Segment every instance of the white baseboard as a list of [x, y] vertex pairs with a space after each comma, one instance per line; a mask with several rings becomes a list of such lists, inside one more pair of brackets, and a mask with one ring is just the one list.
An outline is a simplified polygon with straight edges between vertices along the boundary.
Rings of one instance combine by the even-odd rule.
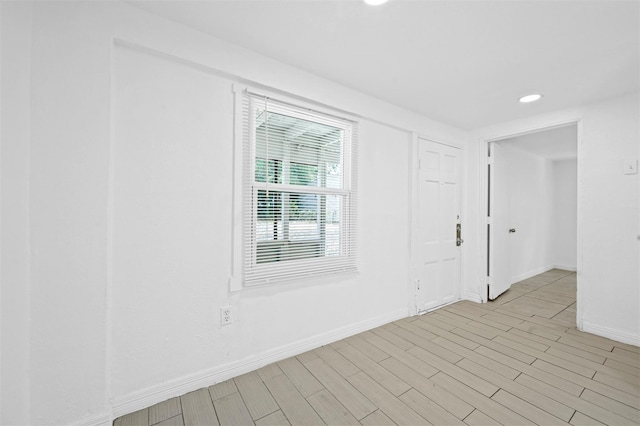
[[[112, 403], [113, 419], [121, 416], [150, 406], [177, 396], [206, 387], [255, 370], [264, 366], [348, 337], [408, 316], [410, 311], [405, 307], [374, 318], [369, 319], [286, 345], [230, 363], [218, 366], [179, 378], [114, 399]], [[94, 423], [86, 423], [86, 426], [94, 426]]]
[[575, 272], [577, 271], [577, 267], [575, 265], [571, 266], [565, 265], [554, 265], [553, 264], [552, 269], [558, 269], [565, 270], [573, 272]]
[[111, 418], [111, 414], [107, 412], [103, 412], [103, 413], [91, 415], [73, 424], [75, 426], [111, 426], [114, 420]]
[[464, 292], [462, 296], [462, 300], [466, 300], [478, 303], [483, 303], [482, 299], [479, 294], [470, 292]]
[[583, 321], [583, 327], [581, 331], [587, 332], [596, 335], [620, 342], [636, 346], [640, 346], [640, 335], [627, 331], [614, 329]]
[[544, 266], [546, 267], [541, 267], [525, 273], [520, 274], [511, 278], [511, 284], [513, 284], [532, 277], [539, 274], [546, 272], [554, 268], [552, 267], [554, 266]]

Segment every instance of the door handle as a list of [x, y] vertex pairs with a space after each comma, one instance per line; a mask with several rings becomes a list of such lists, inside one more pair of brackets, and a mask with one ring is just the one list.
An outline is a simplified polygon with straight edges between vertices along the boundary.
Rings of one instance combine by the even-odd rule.
[[509, 228], [509, 233], [515, 233], [516, 231], [516, 229], [515, 228], [511, 228], [510, 230]]
[[461, 245], [464, 241], [461, 237], [461, 224], [456, 224], [456, 246], [461, 246]]

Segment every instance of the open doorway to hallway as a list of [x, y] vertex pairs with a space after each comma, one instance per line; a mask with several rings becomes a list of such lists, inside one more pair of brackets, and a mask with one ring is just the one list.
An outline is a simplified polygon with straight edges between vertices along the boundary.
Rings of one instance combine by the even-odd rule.
[[514, 284], [553, 269], [561, 269], [575, 272], [577, 268], [577, 223], [578, 219], [577, 204], [577, 150], [578, 128], [576, 122], [548, 129], [544, 129], [518, 136], [494, 140], [489, 143], [487, 228], [488, 240], [488, 300], [494, 300]]

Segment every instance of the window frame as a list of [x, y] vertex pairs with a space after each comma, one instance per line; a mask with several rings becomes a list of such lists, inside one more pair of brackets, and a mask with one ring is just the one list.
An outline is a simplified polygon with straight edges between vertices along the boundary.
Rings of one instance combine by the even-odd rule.
[[[275, 97], [263, 94], [255, 94], [250, 89], [234, 87], [236, 102], [235, 108], [234, 175], [234, 212], [233, 216], [234, 244], [230, 290], [234, 291], [246, 288], [334, 275], [357, 272], [357, 122], [346, 114], [339, 116], [333, 111], [313, 105], [313, 109], [301, 101], [290, 101], [279, 95]], [[270, 183], [266, 174], [264, 182], [256, 180], [257, 144], [256, 111], [261, 110], [266, 101], [268, 112], [335, 127], [343, 132], [341, 161], [342, 183], [340, 188], [328, 187], [321, 181], [329, 163], [320, 159], [314, 164], [303, 162], [299, 164], [318, 167], [318, 180], [315, 186], [293, 184], [285, 180], [287, 175], [285, 168], [290, 168], [296, 161], [284, 158], [280, 159], [268, 155], [264, 158], [265, 170], [269, 171], [271, 160], [282, 160], [282, 183]], [[282, 220], [284, 235], [282, 240], [258, 241], [258, 193], [265, 190], [283, 194], [281, 204], [293, 194], [317, 195], [318, 238], [291, 239], [291, 234], [286, 234], [285, 221], [292, 222], [283, 210]], [[322, 211], [322, 197], [335, 196], [342, 200], [339, 216], [339, 254], [326, 254], [268, 262], [259, 262], [258, 249], [269, 246], [284, 248], [288, 246], [299, 245], [317, 246], [319, 251], [326, 250], [324, 241], [326, 237], [326, 212]], [[301, 268], [309, 267], [308, 272], [302, 273]]]

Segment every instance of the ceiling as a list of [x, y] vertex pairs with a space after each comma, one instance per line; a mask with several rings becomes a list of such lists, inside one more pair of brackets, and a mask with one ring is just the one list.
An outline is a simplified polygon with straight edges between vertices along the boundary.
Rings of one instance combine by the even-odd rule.
[[[158, 0], [154, 1], [129, 1], [132, 5], [215, 36], [436, 120], [469, 130], [528, 116], [576, 106], [635, 91], [640, 87], [640, 2], [608, 0], [528, 1], [480, 1], [393, 0], [379, 7], [367, 6], [359, 0], [243, 0], [225, 1]], [[519, 96], [536, 92], [544, 93], [544, 99], [532, 104], [518, 104]]]
[[573, 124], [568, 126], [558, 127], [553, 129], [541, 131], [499, 141], [501, 145], [506, 143], [511, 148], [517, 149], [553, 161], [572, 159], [577, 158], [577, 125]]

